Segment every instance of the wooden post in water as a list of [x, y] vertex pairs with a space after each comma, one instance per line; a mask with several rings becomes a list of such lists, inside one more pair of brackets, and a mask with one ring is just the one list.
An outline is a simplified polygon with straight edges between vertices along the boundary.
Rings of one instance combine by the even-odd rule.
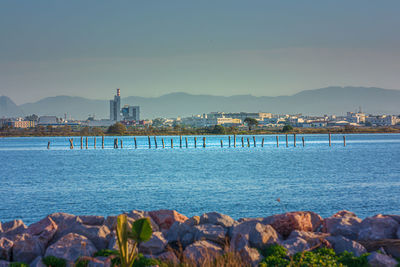
[[288, 147], [288, 134], [286, 134], [286, 147]]
[[253, 137], [254, 147], [256, 147], [256, 139], [254, 135]]
[[296, 147], [296, 134], [294, 134], [294, 147]]
[[248, 137], [247, 140], [247, 147], [250, 147], [250, 142]]
[[70, 140], [69, 138], [70, 145], [70, 149], [73, 149], [74, 147], [73, 142], [73, 138], [71, 138]]
[[164, 150], [165, 147], [164, 138], [162, 138], [162, 146]]
[[329, 146], [331, 146], [331, 133], [329, 133]]
[[234, 146], [236, 149], [236, 133], [234, 136]]
[[149, 135], [148, 137], [148, 142], [149, 150], [151, 147], [151, 140]]
[[241, 138], [242, 147], [244, 147], [244, 137]]
[[121, 138], [120, 143], [120, 147], [122, 150], [123, 146], [123, 140]]
[[173, 139], [171, 137], [171, 148], [173, 148]]
[[194, 137], [194, 147], [197, 148], [197, 137]]
[[182, 136], [180, 136], [180, 148], [182, 148]]
[[157, 140], [155, 135], [154, 138], [155, 147], [157, 150], [158, 145], [157, 144]]
[[135, 136], [134, 139], [135, 149], [137, 149], [137, 141]]
[[48, 149], [50, 149], [50, 141], [48, 141], [47, 148]]
[[104, 149], [104, 134], [102, 137], [102, 149]]
[[264, 147], [264, 138], [262, 138], [261, 148], [262, 147]]
[[277, 135], [276, 138], [277, 147], [279, 147], [279, 139]]
[[343, 136], [343, 144], [345, 148], [346, 145], [346, 136]]
[[203, 137], [203, 148], [207, 147], [206, 146], [206, 137]]
[[118, 139], [114, 139], [114, 149], [118, 148]]
[[227, 146], [231, 147], [231, 136], [228, 136], [228, 141], [229, 145]]
[[186, 148], [188, 148], [188, 138], [186, 136], [185, 139]]
[[88, 149], [88, 137], [85, 138], [86, 144], [86, 149]]
[[96, 149], [96, 137], [94, 137], [94, 149]]
[[306, 138], [302, 137], [302, 142], [304, 148], [305, 145], [305, 139]]
[[83, 138], [81, 135], [80, 144], [80, 148], [83, 149]]
[[222, 139], [220, 140], [221, 148], [223, 147], [223, 143]]

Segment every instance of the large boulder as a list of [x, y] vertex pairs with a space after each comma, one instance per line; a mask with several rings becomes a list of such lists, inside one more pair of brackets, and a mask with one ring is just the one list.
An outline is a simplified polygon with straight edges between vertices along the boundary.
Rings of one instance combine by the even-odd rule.
[[215, 212], [208, 212], [210, 213], [206, 213], [200, 216], [200, 224], [210, 224], [219, 225], [226, 228], [231, 227], [235, 224], [235, 220], [230, 217], [230, 216]]
[[11, 259], [11, 254], [12, 248], [14, 244], [13, 241], [10, 240], [4, 237], [3, 237], [1, 238], [0, 239], [0, 259], [7, 260], [5, 261], [10, 261]]
[[211, 261], [223, 253], [223, 249], [221, 247], [214, 243], [210, 241], [202, 240], [203, 241], [198, 241], [192, 244], [187, 247], [186, 248], [183, 253], [184, 258], [191, 262], [199, 264], [201, 266], [205, 259], [206, 260], [211, 260]]
[[20, 236], [19, 236], [17, 240], [14, 242], [13, 250], [12, 251], [13, 257], [13, 261], [23, 262], [28, 263], [32, 262], [36, 257], [41, 256], [43, 255], [45, 248], [38, 236], [33, 236], [28, 234], [24, 234]]
[[231, 248], [236, 249], [232, 244], [236, 244], [240, 238], [245, 237], [249, 242], [250, 246], [255, 248], [262, 249], [269, 244], [279, 243], [280, 238], [278, 234], [273, 227], [267, 224], [262, 224], [257, 221], [246, 221], [236, 225], [232, 227], [231, 232]]
[[77, 217], [82, 221], [83, 224], [90, 225], [95, 225], [99, 226], [104, 224], [105, 220], [106, 219], [102, 216], [88, 215], [81, 215]]
[[330, 234], [334, 236], [343, 236], [352, 240], [356, 240], [358, 235], [360, 225], [362, 221], [361, 219], [357, 217], [354, 213], [344, 210], [339, 212], [328, 218], [325, 218], [323, 222], [323, 227], [322, 231]]
[[382, 240], [360, 240], [359, 243], [361, 244], [370, 252], [376, 251], [382, 248], [382, 249], [395, 258], [400, 258], [400, 240], [398, 239], [386, 239]]
[[76, 261], [79, 257], [84, 256], [92, 256], [97, 250], [95, 246], [89, 239], [84, 236], [74, 233], [69, 233], [60, 239], [55, 243], [48, 247], [45, 253], [45, 257], [49, 256], [53, 256], [64, 259], [68, 261]]
[[26, 231], [27, 227], [23, 222], [22, 220], [12, 220], [14, 221], [10, 221], [2, 223], [1, 226], [2, 231], [0, 233], [0, 237], [7, 237], [12, 239], [12, 237], [19, 234], [23, 234]]
[[73, 233], [85, 236], [92, 241], [98, 250], [104, 249], [108, 247], [108, 242], [111, 236], [111, 232], [109, 228], [105, 225], [89, 225], [83, 224], [82, 219], [77, 216], [69, 214], [63, 213], [56, 213], [49, 216], [58, 224], [58, 229], [53, 239], [53, 243], [57, 241], [62, 237], [70, 233]]
[[55, 234], [58, 228], [56, 223], [48, 216], [47, 217], [33, 224], [32, 224], [27, 228], [26, 233], [31, 235], [33, 236], [37, 236], [39, 241], [41, 242], [43, 247], [47, 247], [48, 244]]
[[263, 257], [258, 250], [249, 246], [245, 246], [240, 250], [238, 252], [242, 259], [245, 263], [249, 264], [254, 267], [258, 266]]
[[268, 217], [264, 218], [262, 222], [265, 224], [269, 224], [279, 233], [285, 237], [289, 236], [292, 231], [294, 230], [309, 231], [313, 232], [317, 231], [322, 224], [323, 220], [321, 216], [313, 212], [305, 211], [300, 211], [296, 212], [290, 212], [282, 214], [275, 215]]
[[164, 237], [162, 233], [163, 232], [153, 232], [151, 239], [148, 241], [140, 244], [139, 249], [139, 251], [145, 254], [155, 255], [159, 254], [164, 251], [166, 246], [168, 242], [167, 241]]
[[351, 252], [356, 256], [358, 257], [362, 255], [367, 252], [366, 248], [360, 244], [352, 240], [346, 238], [342, 236], [330, 236], [326, 238], [330, 243], [331, 243], [333, 248], [337, 254], [343, 253], [344, 251]]
[[306, 240], [309, 246], [309, 247], [314, 248], [321, 246], [329, 247], [329, 243], [326, 239], [329, 235], [328, 233], [314, 232], [308, 232], [304, 231], [294, 230], [289, 236], [287, 239], [294, 239], [299, 237], [300, 238]]
[[174, 210], [157, 210], [155, 211], [150, 211], [149, 214], [154, 221], [156, 222], [159, 227], [160, 230], [163, 231], [169, 230], [172, 225], [176, 222], [183, 222], [187, 220], [188, 218]]
[[220, 225], [206, 224], [203, 224], [194, 226], [196, 230], [195, 236], [195, 240], [209, 240], [219, 244], [223, 244], [226, 243], [226, 239], [227, 229]]
[[128, 221], [130, 224], [139, 219], [145, 218], [149, 218], [153, 231], [157, 232], [160, 231], [160, 228], [147, 211], [135, 210], [133, 210], [128, 213], [127, 212]]
[[194, 241], [197, 230], [195, 227], [189, 224], [179, 222], [175, 222], [166, 233], [166, 238], [168, 242], [169, 243], [176, 244], [185, 247], [189, 245]]
[[397, 237], [396, 233], [399, 227], [399, 223], [395, 220], [389, 216], [383, 215], [377, 215], [373, 217], [368, 217], [361, 222], [358, 234], [358, 240], [370, 240], [389, 239], [393, 239]]
[[177, 266], [181, 263], [180, 262], [178, 258], [175, 254], [175, 253], [171, 251], [167, 251], [167, 252], [162, 253], [156, 257], [158, 258], [158, 259], [164, 262], [171, 264], [173, 266]]
[[396, 260], [389, 256], [375, 252], [371, 253], [367, 258], [368, 262], [371, 267], [396, 267], [398, 263], [397, 262]]
[[40, 256], [39, 256], [33, 260], [30, 264], [29, 267], [45, 267], [47, 266], [43, 263], [42, 259], [44, 259]]
[[310, 247], [308, 243], [305, 239], [298, 237], [294, 238], [288, 239], [282, 242], [281, 245], [287, 249], [288, 256], [289, 255], [293, 255], [299, 252], [301, 252], [310, 249]]

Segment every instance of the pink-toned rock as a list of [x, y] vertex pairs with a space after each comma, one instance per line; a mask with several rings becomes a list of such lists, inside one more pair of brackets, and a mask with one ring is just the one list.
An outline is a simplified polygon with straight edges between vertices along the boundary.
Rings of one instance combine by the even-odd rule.
[[22, 220], [12, 220], [14, 221], [9, 221], [1, 224], [2, 231], [0, 234], [0, 236], [11, 237], [15, 235], [22, 234], [24, 233], [27, 227], [23, 222]]
[[2, 238], [0, 238], [0, 259], [4, 259], [8, 261], [10, 261], [11, 257], [11, 253], [12, 249], [14, 243], [10, 240], [4, 237]]
[[148, 241], [140, 244], [139, 249], [139, 251], [145, 254], [155, 255], [159, 254], [164, 251], [165, 248], [168, 242], [167, 241], [164, 237], [162, 233], [163, 232], [153, 232], [151, 239]]
[[159, 227], [157, 224], [150, 215], [149, 212], [145, 211], [137, 210], [132, 210], [127, 214], [128, 220], [131, 219], [131, 222], [135, 221], [139, 219], [145, 218], [149, 218], [153, 231], [160, 231]]
[[257, 249], [249, 247], [250, 246], [245, 246], [244, 248], [239, 251], [238, 252], [241, 257], [243, 261], [249, 264], [254, 267], [259, 266], [259, 264], [263, 257], [262, 256]]
[[371, 267], [396, 267], [398, 263], [397, 262], [397, 261], [389, 256], [385, 255], [375, 252], [371, 253], [367, 258], [368, 262]]
[[87, 215], [82, 215], [78, 216], [80, 220], [81, 220], [83, 224], [90, 225], [95, 225], [99, 226], [103, 224], [104, 224], [105, 218], [103, 216]]
[[209, 241], [203, 240], [202, 241], [198, 241], [190, 245], [184, 250], [183, 255], [186, 259], [201, 266], [205, 259], [206, 260], [212, 260], [219, 255], [223, 254], [223, 250], [221, 247], [214, 243]]
[[306, 240], [309, 246], [312, 247], [320, 247], [318, 246], [330, 247], [330, 243], [325, 239], [331, 235], [327, 233], [315, 232], [308, 232], [295, 230], [289, 235], [288, 239], [300, 238]]
[[23, 262], [28, 263], [32, 262], [36, 257], [43, 255], [45, 247], [44, 247], [42, 241], [41, 243], [39, 239], [37, 236], [33, 236], [28, 234], [24, 234], [20, 236], [17, 238], [19, 239], [14, 242], [13, 250], [12, 251], [13, 257], [13, 261]]
[[399, 227], [399, 223], [395, 220], [389, 216], [379, 214], [375, 216], [366, 218], [361, 222], [358, 234], [358, 240], [370, 240], [389, 239], [393, 239], [397, 238], [396, 233]]
[[55, 222], [48, 216], [40, 221], [31, 225], [27, 228], [26, 233], [31, 235], [33, 236], [37, 236], [40, 242], [42, 243], [43, 247], [47, 247], [47, 245], [51, 239], [52, 239], [58, 228]]
[[249, 242], [250, 246], [255, 248], [262, 249], [268, 245], [278, 243], [280, 239], [278, 234], [275, 230], [271, 225], [259, 223], [258, 221], [245, 221], [232, 227], [231, 232], [231, 248], [236, 251], [238, 248], [236, 244], [241, 240], [244, 238]]
[[269, 224], [279, 233], [285, 237], [289, 236], [293, 230], [310, 231], [314, 232], [321, 226], [323, 221], [322, 217], [317, 214], [313, 212], [305, 211], [300, 211], [296, 212], [290, 212], [282, 214], [276, 215], [271, 216], [263, 219], [263, 223]]
[[330, 233], [331, 235], [338, 236], [343, 236], [352, 240], [357, 240], [359, 228], [362, 220], [356, 216], [353, 212], [348, 211], [344, 210], [340, 211], [332, 216], [324, 219], [322, 231], [326, 233]]
[[64, 259], [68, 261], [76, 261], [79, 257], [84, 256], [92, 256], [97, 250], [93, 243], [89, 239], [84, 236], [73, 233], [70, 233], [60, 239], [55, 243], [47, 248], [45, 255], [45, 257], [49, 256], [53, 256]]
[[150, 211], [149, 214], [159, 227], [161, 231], [166, 230], [167, 230], [171, 227], [174, 222], [185, 222], [188, 218], [174, 210], [159, 210], [155, 211]]
[[180, 262], [178, 258], [175, 254], [175, 253], [171, 251], [167, 251], [167, 252], [162, 253], [156, 257], [158, 258], [158, 259], [164, 262], [172, 264], [174, 266], [176, 266], [180, 264]]

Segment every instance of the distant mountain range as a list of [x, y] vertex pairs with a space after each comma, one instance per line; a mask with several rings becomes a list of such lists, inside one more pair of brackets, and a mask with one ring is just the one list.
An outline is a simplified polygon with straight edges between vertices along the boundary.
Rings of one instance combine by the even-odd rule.
[[[139, 105], [141, 109], [141, 118], [146, 118], [188, 116], [216, 111], [231, 112], [270, 112], [280, 114], [295, 114], [300, 113], [308, 115], [344, 114], [348, 111], [354, 111], [361, 106], [366, 113], [377, 114], [400, 114], [400, 90], [393, 90], [367, 87], [329, 87], [325, 88], [305, 91], [289, 96], [268, 97], [266, 96], [258, 97], [250, 95], [221, 96], [205, 95], [195, 95], [184, 93], [172, 93], [157, 97], [139, 97], [133, 96], [122, 98], [122, 104]], [[90, 115], [95, 114], [96, 119], [109, 118], [109, 100], [95, 100], [79, 97], [64, 96], [48, 97], [33, 103], [28, 103], [18, 106], [9, 98], [5, 96], [0, 96], [0, 117], [23, 116], [32, 114], [43, 115], [55, 115], [61, 117], [65, 115], [77, 119], [86, 119]]]

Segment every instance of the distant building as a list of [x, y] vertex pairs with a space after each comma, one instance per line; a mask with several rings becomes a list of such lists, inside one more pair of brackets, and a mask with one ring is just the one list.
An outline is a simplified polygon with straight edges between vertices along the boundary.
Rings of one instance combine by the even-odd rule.
[[379, 116], [368, 116], [365, 121], [377, 126], [389, 126], [396, 125], [397, 121], [397, 120], [396, 116], [390, 115], [383, 115]]
[[125, 105], [122, 109], [122, 115], [124, 120], [129, 121], [134, 121], [139, 122], [140, 120], [140, 107], [138, 106], [133, 106]]
[[110, 100], [110, 120], [113, 121], [120, 121], [121, 119], [121, 115], [120, 110], [121, 110], [120, 106], [121, 106], [120, 94], [120, 90], [118, 87], [117, 91], [117, 95], [114, 96], [114, 100]]
[[31, 128], [35, 127], [35, 122], [33, 121], [24, 120], [21, 118], [17, 118], [19, 119], [5, 119], [0, 121], [0, 127], [4, 127], [6, 126], [14, 128]]
[[58, 118], [55, 116], [42, 116], [39, 118], [38, 125], [47, 125], [58, 124]]

